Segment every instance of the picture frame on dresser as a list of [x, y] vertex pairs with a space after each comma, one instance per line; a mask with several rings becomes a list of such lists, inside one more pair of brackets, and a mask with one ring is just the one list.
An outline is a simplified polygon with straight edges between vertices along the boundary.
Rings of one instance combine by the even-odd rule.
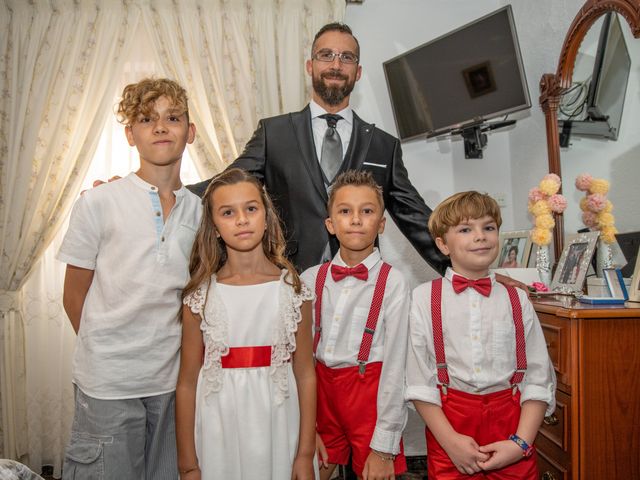
[[[501, 232], [499, 236], [499, 254], [491, 267], [494, 268], [527, 268], [530, 260], [531, 245], [530, 230], [520, 230], [518, 231]], [[515, 253], [515, 255], [509, 255]]]
[[634, 270], [629, 290], [628, 291], [628, 301], [633, 302], [640, 302], [640, 250], [636, 257], [636, 261]]
[[573, 294], [581, 294], [586, 276], [588, 270], [594, 253], [599, 235], [599, 231], [593, 232], [583, 232], [571, 237], [566, 243], [563, 250], [551, 283], [551, 290], [555, 292]]

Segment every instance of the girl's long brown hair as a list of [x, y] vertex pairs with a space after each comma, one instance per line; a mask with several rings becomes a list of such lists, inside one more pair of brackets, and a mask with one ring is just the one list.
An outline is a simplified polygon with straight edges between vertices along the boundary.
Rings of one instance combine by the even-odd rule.
[[222, 239], [217, 237], [217, 230], [213, 222], [212, 196], [214, 191], [221, 186], [233, 185], [244, 182], [252, 184], [258, 189], [266, 214], [266, 230], [262, 239], [262, 245], [264, 253], [268, 260], [281, 269], [285, 269], [289, 272], [285, 279], [292, 285], [297, 294], [301, 289], [301, 279], [292, 264], [285, 256], [285, 248], [286, 244], [280, 221], [270, 197], [257, 179], [242, 169], [232, 168], [224, 171], [212, 179], [202, 198], [203, 210], [202, 216], [191, 254], [189, 267], [190, 279], [183, 291], [183, 298], [197, 289], [200, 284], [209, 280], [212, 275], [220, 270], [227, 260], [226, 248]]

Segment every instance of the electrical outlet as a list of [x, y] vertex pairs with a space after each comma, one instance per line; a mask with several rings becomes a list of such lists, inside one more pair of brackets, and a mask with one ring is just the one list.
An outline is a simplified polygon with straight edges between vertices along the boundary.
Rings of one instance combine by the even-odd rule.
[[506, 194], [504, 193], [495, 193], [491, 195], [495, 200], [498, 203], [499, 207], [503, 208], [507, 206], [506, 198]]

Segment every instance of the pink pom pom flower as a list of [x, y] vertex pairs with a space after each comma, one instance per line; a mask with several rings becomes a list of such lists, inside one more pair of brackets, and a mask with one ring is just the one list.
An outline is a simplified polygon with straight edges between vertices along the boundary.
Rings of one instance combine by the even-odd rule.
[[590, 187], [593, 180], [592, 176], [588, 174], [581, 174], [579, 175], [578, 175], [575, 181], [575, 185], [578, 190], [583, 191], [588, 191]]
[[532, 288], [537, 292], [547, 292], [549, 291], [547, 286], [542, 282], [533, 282], [531, 285]]
[[551, 209], [554, 213], [562, 213], [566, 209], [567, 205], [567, 200], [563, 195], [559, 194], [555, 194], [550, 196], [548, 200], [549, 205]]
[[548, 174], [543, 177], [543, 180], [549, 180], [555, 183], [559, 186], [561, 185], [561, 181], [560, 177], [557, 174], [551, 173], [549, 174]]
[[534, 203], [544, 199], [545, 195], [538, 187], [534, 187], [529, 190], [528, 198], [531, 203]]
[[591, 211], [596, 213], [601, 211], [605, 208], [607, 204], [607, 200], [605, 196], [601, 194], [591, 194], [586, 197], [587, 198], [586, 205], [587, 209]]
[[595, 213], [588, 211], [584, 211], [582, 214], [582, 220], [585, 226], [592, 228], [596, 226], [597, 222], [597, 217]]

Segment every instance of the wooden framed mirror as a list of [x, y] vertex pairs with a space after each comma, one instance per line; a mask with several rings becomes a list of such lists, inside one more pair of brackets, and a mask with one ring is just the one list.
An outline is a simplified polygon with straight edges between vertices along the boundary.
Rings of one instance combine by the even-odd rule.
[[[556, 73], [543, 74], [540, 83], [540, 104], [545, 116], [548, 156], [548, 168], [550, 173], [555, 173], [561, 177], [565, 185], [573, 180], [562, 177], [561, 160], [561, 152], [559, 139], [558, 116], [560, 103], [563, 96], [571, 87], [573, 83], [574, 69], [579, 50], [585, 38], [592, 26], [608, 12], [615, 12], [626, 21], [634, 38], [640, 38], [640, 0], [587, 0], [574, 19], [570, 26], [561, 49]], [[564, 235], [564, 218], [560, 215], [556, 220], [554, 232], [554, 250], [556, 262], [562, 252]], [[640, 135], [640, 127], [637, 127], [638, 135]], [[634, 60], [640, 63], [640, 58]]]

